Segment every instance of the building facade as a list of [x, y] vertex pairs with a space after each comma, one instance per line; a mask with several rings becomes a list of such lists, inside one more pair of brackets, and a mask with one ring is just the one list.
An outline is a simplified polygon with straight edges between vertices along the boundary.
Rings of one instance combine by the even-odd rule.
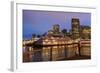
[[72, 18], [72, 22], [71, 20], [72, 26], [72, 37], [73, 39], [77, 39], [80, 38], [80, 22], [78, 18]]
[[83, 26], [81, 25], [80, 31], [80, 35], [81, 39], [91, 39], [91, 30], [90, 26]]

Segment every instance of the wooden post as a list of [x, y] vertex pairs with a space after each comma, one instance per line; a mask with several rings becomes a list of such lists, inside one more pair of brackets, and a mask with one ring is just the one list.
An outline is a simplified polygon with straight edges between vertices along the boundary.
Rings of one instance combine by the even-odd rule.
[[50, 49], [50, 61], [52, 61], [52, 46]]

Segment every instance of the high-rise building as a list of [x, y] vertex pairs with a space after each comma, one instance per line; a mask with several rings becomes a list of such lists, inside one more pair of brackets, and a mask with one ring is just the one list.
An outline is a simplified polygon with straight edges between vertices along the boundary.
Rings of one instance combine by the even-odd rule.
[[78, 18], [72, 18], [72, 22], [71, 20], [72, 26], [72, 38], [75, 39], [79, 39], [80, 37], [80, 22]]
[[57, 34], [60, 32], [60, 28], [59, 24], [55, 24], [54, 26], [53, 24], [53, 31], [56, 35]]
[[91, 39], [91, 27], [90, 26], [82, 25], [80, 27], [80, 33], [81, 31], [80, 35], [81, 39]]

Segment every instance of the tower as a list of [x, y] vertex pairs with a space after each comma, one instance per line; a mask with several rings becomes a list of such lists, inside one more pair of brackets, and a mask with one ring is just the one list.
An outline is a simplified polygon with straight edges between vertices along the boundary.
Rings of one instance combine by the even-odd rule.
[[72, 37], [73, 39], [77, 39], [80, 38], [80, 22], [78, 18], [72, 18], [72, 22], [71, 20], [72, 26]]
[[59, 24], [55, 24], [54, 26], [53, 24], [53, 30], [55, 34], [58, 34], [60, 32], [60, 28]]

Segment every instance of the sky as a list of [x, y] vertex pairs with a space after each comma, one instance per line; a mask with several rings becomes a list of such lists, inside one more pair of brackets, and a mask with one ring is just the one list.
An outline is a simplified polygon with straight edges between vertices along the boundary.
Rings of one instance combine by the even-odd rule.
[[30, 39], [32, 38], [32, 34], [40, 35], [46, 32], [51, 29], [53, 28], [51, 27], [55, 24], [59, 24], [60, 26], [61, 31], [63, 29], [65, 29], [70, 30], [71, 28], [71, 19], [74, 18], [79, 18], [80, 22], [80, 25], [86, 25], [91, 26], [91, 13], [86, 13], [72, 12], [62, 12], [56, 11], [58, 12], [54, 11], [46, 11], [32, 10], [23, 10], [23, 17], [22, 15], [23, 19], [23, 39]]

